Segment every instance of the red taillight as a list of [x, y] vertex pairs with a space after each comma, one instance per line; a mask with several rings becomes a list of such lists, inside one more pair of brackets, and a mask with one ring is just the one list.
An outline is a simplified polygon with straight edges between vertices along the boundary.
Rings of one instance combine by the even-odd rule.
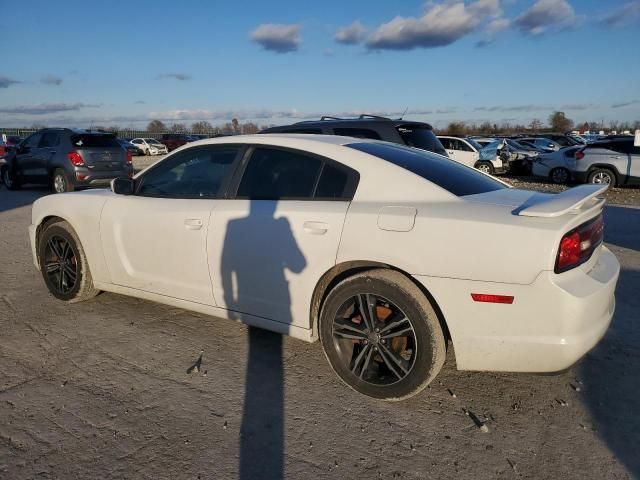
[[580, 160], [584, 158], [585, 156], [584, 152], [582, 151], [577, 151], [574, 156], [574, 157], [576, 160]]
[[83, 166], [84, 162], [82, 157], [78, 152], [72, 151], [67, 154], [67, 156], [70, 162], [75, 166]]
[[132, 163], [132, 154], [131, 152], [127, 150], [126, 153], [126, 162], [130, 164]]
[[512, 304], [514, 300], [513, 296], [486, 294], [472, 293], [471, 295], [472, 299], [476, 302], [494, 303], [503, 304]]
[[578, 266], [587, 261], [591, 256], [594, 250], [599, 246], [603, 239], [604, 222], [601, 215], [595, 219], [582, 225], [570, 232], [564, 235], [560, 243], [555, 268], [555, 273], [560, 273]]

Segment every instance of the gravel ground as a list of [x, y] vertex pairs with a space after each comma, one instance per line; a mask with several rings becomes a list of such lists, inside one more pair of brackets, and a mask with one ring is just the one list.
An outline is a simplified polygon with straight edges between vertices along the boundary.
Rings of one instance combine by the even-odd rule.
[[[614, 322], [603, 342], [573, 369], [557, 375], [501, 374], [457, 371], [452, 348], [443, 371], [425, 392], [402, 403], [386, 403], [366, 398], [345, 387], [331, 371], [318, 344], [305, 343], [238, 324], [107, 292], [88, 302], [66, 306], [49, 295], [38, 272], [32, 266], [26, 230], [30, 220], [30, 205], [44, 190], [0, 191], [0, 248], [3, 253], [0, 274], [0, 479], [99, 478], [198, 479], [315, 478], [489, 479], [502, 478], [627, 479], [640, 477], [640, 418], [638, 414], [640, 355], [638, 322], [640, 273], [640, 209], [607, 207], [607, 241], [622, 263]], [[487, 433], [475, 425], [471, 414], [486, 424]], [[199, 369], [191, 368], [202, 353]]]
[[[574, 184], [568, 185], [560, 185], [549, 183], [543, 179], [530, 176], [506, 176], [502, 178], [514, 187], [522, 189], [555, 192], [560, 192], [577, 185]], [[633, 187], [615, 188], [611, 188], [604, 194], [608, 204], [621, 205], [640, 206], [640, 187], [632, 186]]]

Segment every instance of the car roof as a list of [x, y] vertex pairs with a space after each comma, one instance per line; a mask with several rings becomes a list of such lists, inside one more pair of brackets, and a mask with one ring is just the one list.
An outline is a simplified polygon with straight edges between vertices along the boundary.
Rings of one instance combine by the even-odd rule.
[[321, 126], [325, 125], [336, 126], [344, 125], [345, 126], [368, 128], [374, 128], [381, 125], [404, 126], [416, 126], [427, 127], [433, 129], [431, 125], [425, 122], [397, 119], [367, 115], [362, 115], [358, 118], [347, 118], [329, 117], [325, 116], [318, 120], [307, 120], [285, 125], [278, 126], [269, 128], [264, 130], [266, 132], [275, 131], [280, 128]]
[[[267, 133], [263, 134], [239, 135], [202, 139], [187, 145], [198, 145], [228, 143], [268, 143], [264, 139], [284, 140], [299, 143], [314, 142], [324, 144], [338, 145], [341, 146], [363, 141], [363, 139], [354, 137], [330, 135], [312, 134], [273, 133]], [[367, 141], [376, 141], [367, 139]], [[280, 142], [274, 142], [275, 145]]]

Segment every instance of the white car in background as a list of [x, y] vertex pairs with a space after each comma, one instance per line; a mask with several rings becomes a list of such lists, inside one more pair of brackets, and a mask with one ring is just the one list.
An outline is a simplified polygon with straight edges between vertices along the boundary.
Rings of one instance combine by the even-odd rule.
[[498, 154], [488, 159], [481, 159], [480, 152], [484, 147], [473, 139], [449, 136], [438, 136], [449, 157], [454, 160], [465, 165], [472, 167], [489, 174], [503, 173], [507, 170], [508, 162], [505, 165]]
[[556, 195], [513, 189], [496, 179], [431, 152], [380, 141], [339, 136], [264, 134], [210, 139], [180, 149], [132, 178], [114, 179], [111, 190], [93, 190], [43, 197], [34, 202], [29, 233], [34, 262], [52, 296], [69, 303], [90, 299], [101, 291], [130, 295], [279, 332], [310, 342], [319, 339], [331, 366], [345, 383], [359, 392], [379, 399], [398, 400], [418, 393], [435, 377], [444, 363], [448, 341], [453, 344], [457, 369], [545, 372], [566, 369], [593, 347], [607, 331], [614, 309], [614, 292], [619, 273], [619, 262], [603, 243], [602, 198], [606, 185], [583, 185]]
[[531, 162], [531, 171], [532, 175], [548, 179], [557, 184], [565, 184], [572, 180], [571, 168], [572, 168], [575, 153], [583, 147], [575, 146], [573, 147], [567, 147], [551, 153], [541, 154]]
[[145, 155], [159, 155], [168, 154], [168, 150], [166, 146], [157, 140], [153, 138], [134, 138], [130, 142], [144, 152]]

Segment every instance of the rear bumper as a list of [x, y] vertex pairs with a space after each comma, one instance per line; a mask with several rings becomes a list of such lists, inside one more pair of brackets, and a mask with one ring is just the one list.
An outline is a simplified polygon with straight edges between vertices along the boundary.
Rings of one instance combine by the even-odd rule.
[[[604, 335], [611, 321], [615, 307], [614, 292], [620, 269], [617, 258], [603, 245], [598, 260], [559, 275], [548, 271], [542, 272], [531, 285], [505, 284], [415, 276], [435, 297], [442, 311], [453, 341], [458, 370], [474, 370], [526, 372], [556, 372], [570, 367], [595, 346]], [[515, 296], [512, 305], [472, 302], [471, 293], [485, 293]]]
[[74, 185], [77, 187], [102, 186], [108, 186], [114, 178], [124, 177], [128, 178], [132, 176], [134, 172], [132, 167], [120, 170], [106, 171], [93, 171], [85, 167], [77, 168], [75, 172]]

